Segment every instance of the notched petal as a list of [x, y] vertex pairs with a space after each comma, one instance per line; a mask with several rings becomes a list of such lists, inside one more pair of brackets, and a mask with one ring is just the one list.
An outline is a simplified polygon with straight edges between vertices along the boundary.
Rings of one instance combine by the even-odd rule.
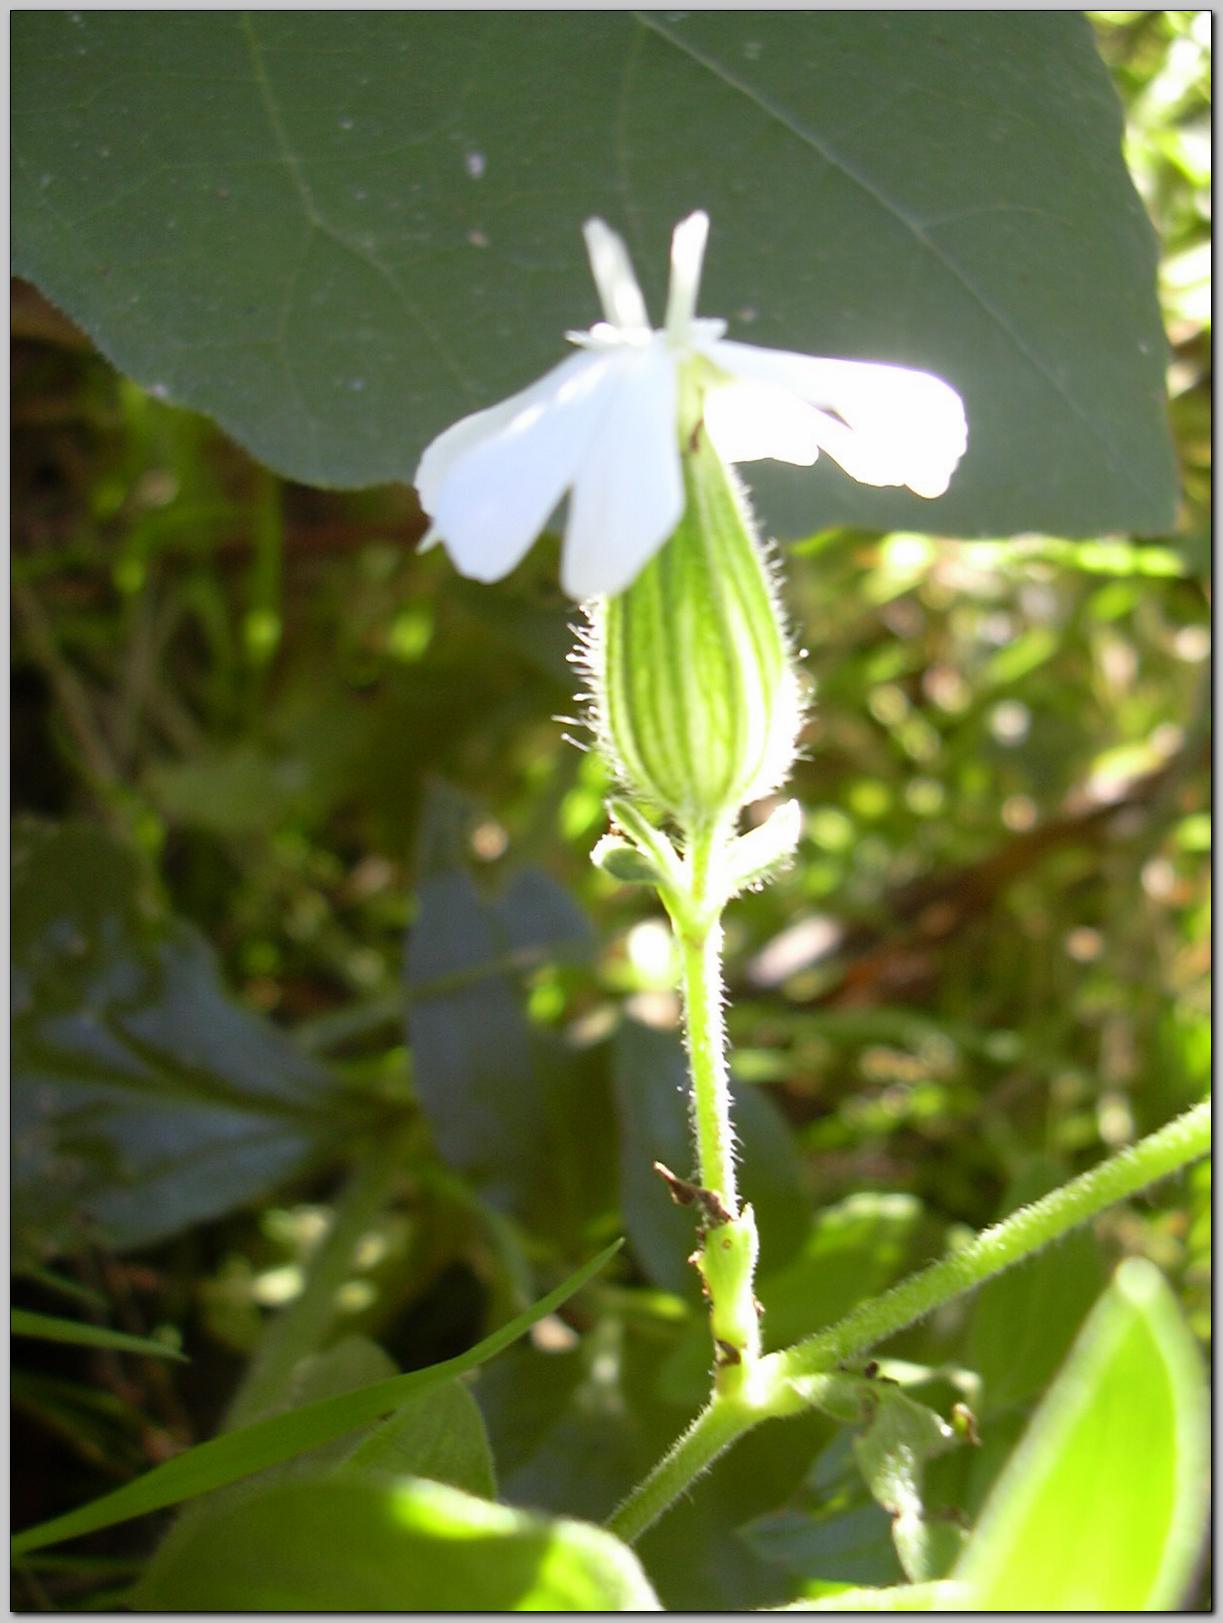
[[423, 502], [432, 519], [431, 532], [442, 539], [460, 572], [487, 582], [508, 574], [525, 555], [568, 488], [585, 453], [598, 432], [607, 397], [604, 393], [620, 358], [583, 352], [568, 359], [535, 385], [509, 401], [462, 421], [444, 434], [427, 450], [417, 477]]
[[737, 381], [710, 389], [704, 400], [704, 424], [724, 461], [735, 463], [769, 458], [808, 467], [818, 459], [820, 444], [820, 414], [788, 390], [761, 383]]
[[683, 488], [676, 423], [677, 381], [674, 360], [661, 342], [647, 350], [627, 353], [608, 392], [608, 407], [597, 442], [591, 444], [575, 477], [562, 560], [562, 587], [576, 599], [614, 595], [625, 589], [677, 526], [683, 510]]
[[724, 341], [709, 345], [705, 352], [718, 366], [738, 379], [786, 391], [814, 409], [810, 427], [820, 447], [858, 481], [879, 486], [903, 485], [929, 499], [944, 493], [967, 445], [967, 424], [962, 401], [950, 384], [930, 373], [882, 364], [818, 358]]

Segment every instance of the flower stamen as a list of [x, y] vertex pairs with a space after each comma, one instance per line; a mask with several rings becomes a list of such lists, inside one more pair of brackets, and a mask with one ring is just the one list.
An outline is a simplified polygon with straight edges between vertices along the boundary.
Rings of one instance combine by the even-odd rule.
[[696, 211], [674, 229], [671, 251], [671, 273], [666, 318], [666, 331], [673, 343], [685, 344], [689, 337], [689, 330], [695, 316], [706, 244], [709, 230], [709, 216], [703, 211]]
[[648, 312], [624, 242], [601, 219], [593, 218], [585, 223], [583, 230], [593, 277], [608, 322], [612, 327], [624, 330], [650, 332]]

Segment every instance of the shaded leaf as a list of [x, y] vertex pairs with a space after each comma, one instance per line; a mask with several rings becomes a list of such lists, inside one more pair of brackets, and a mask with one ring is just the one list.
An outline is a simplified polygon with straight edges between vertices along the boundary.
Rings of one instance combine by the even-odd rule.
[[411, 477], [423, 444], [457, 416], [519, 389], [563, 356], [562, 332], [589, 325], [596, 311], [578, 228], [594, 212], [627, 230], [658, 320], [669, 228], [698, 202], [715, 221], [703, 309], [732, 319], [732, 336], [784, 348], [934, 367], [965, 394], [971, 431], [969, 457], [947, 496], [935, 503], [855, 485], [824, 461], [808, 474], [770, 473], [764, 485], [765, 520], [791, 536], [833, 523], [970, 533], [1161, 528], [1172, 522], [1175, 484], [1163, 409], [1166, 348], [1155, 301], [1155, 237], [1121, 160], [1121, 111], [1085, 20], [1070, 13], [718, 12], [679, 13], [27, 12], [14, 21], [14, 265], [78, 320], [116, 363], [156, 393], [209, 413], [266, 463], [305, 482], [357, 485]]
[[136, 858], [101, 829], [85, 825], [41, 826], [20, 826], [14, 838], [12, 901], [13, 984], [12, 1001], [14, 1234], [19, 1257], [37, 1258], [90, 1243], [122, 1248], [151, 1243], [252, 1200], [334, 1148], [350, 1111], [328, 1071], [224, 991], [212, 951], [193, 929], [160, 913], [144, 896]]
[[[1042, 1391], [1066, 1354], [1078, 1328], [1104, 1285], [1105, 1269], [1099, 1241], [1089, 1227], [1068, 1235], [1057, 1245], [987, 1283], [975, 1296], [964, 1361], [982, 1377], [984, 1395], [983, 1408], [987, 1415]], [[1056, 1164], [1035, 1159], [1013, 1183], [998, 1214], [1000, 1218], [1038, 1198], [1064, 1182], [1065, 1174]]]
[[851, 1504], [828, 1509], [822, 1514], [806, 1508], [786, 1508], [758, 1520], [744, 1529], [743, 1536], [757, 1555], [792, 1574], [791, 1593], [810, 1582], [882, 1585], [893, 1584], [902, 1577], [891, 1532], [891, 1520], [879, 1506], [862, 1498]]
[[589, 943], [589, 925], [565, 892], [540, 871], [519, 872], [498, 893], [483, 893], [472, 874], [466, 838], [473, 819], [469, 805], [455, 792], [435, 784], [424, 812], [418, 859], [417, 910], [408, 939], [406, 970], [414, 1081], [443, 1157], [477, 1183], [486, 1197], [501, 1205], [522, 1205], [533, 1193], [547, 1166], [550, 1092], [542, 1074], [541, 1049], [523, 1013], [520, 978], [559, 951], [583, 951]]
[[354, 1447], [340, 1466], [343, 1475], [396, 1477], [409, 1475], [442, 1482], [489, 1500], [497, 1496], [492, 1455], [481, 1413], [466, 1385], [454, 1380], [409, 1402]]

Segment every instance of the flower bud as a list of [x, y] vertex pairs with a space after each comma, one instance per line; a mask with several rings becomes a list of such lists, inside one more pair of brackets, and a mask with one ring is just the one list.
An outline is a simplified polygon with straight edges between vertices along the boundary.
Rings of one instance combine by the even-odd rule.
[[699, 424], [683, 449], [685, 512], [672, 536], [625, 591], [596, 607], [590, 660], [596, 725], [602, 741], [627, 786], [687, 828], [729, 816], [778, 785], [790, 770], [801, 712], [798, 685], [770, 571], [736, 480]]

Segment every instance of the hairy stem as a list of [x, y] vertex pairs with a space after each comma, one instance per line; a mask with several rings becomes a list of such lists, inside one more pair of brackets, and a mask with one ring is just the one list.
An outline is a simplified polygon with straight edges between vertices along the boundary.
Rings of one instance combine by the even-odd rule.
[[956, 1297], [974, 1289], [1107, 1209], [1199, 1159], [1210, 1149], [1211, 1108], [1205, 1101], [1143, 1140], [982, 1233], [961, 1249], [914, 1275], [881, 1296], [862, 1303], [837, 1324], [785, 1350], [759, 1360], [750, 1374], [750, 1401], [715, 1397], [671, 1450], [616, 1511], [608, 1526], [627, 1542], [637, 1539], [736, 1439], [762, 1420], [801, 1412], [810, 1384], [845, 1360], [863, 1352]]
[[698, 936], [681, 935], [684, 1007], [691, 1069], [693, 1110], [701, 1185], [717, 1195], [733, 1219], [737, 1214], [737, 1193], [725, 1042], [721, 958], [722, 930], [716, 922]]
[[867, 1349], [1031, 1255], [1106, 1209], [1207, 1153], [1210, 1144], [1211, 1106], [1204, 1101], [1135, 1145], [1125, 1149], [1065, 1185], [979, 1234], [975, 1239], [879, 1296], [860, 1304], [839, 1323], [799, 1343], [781, 1355], [787, 1375], [820, 1373]]
[[664, 1457], [612, 1515], [606, 1524], [609, 1530], [627, 1543], [635, 1542], [729, 1446], [763, 1417], [734, 1402], [715, 1398], [700, 1414]]
[[691, 1072], [693, 1120], [698, 1152], [702, 1238], [696, 1259], [708, 1295], [715, 1356], [715, 1390], [726, 1400], [744, 1392], [760, 1352], [759, 1314], [753, 1289], [759, 1240], [751, 1207], [740, 1208], [736, 1180], [723, 1003], [721, 914], [726, 894], [725, 862], [730, 831], [723, 818], [690, 829], [679, 892], [667, 901], [681, 950], [686, 1031]]

